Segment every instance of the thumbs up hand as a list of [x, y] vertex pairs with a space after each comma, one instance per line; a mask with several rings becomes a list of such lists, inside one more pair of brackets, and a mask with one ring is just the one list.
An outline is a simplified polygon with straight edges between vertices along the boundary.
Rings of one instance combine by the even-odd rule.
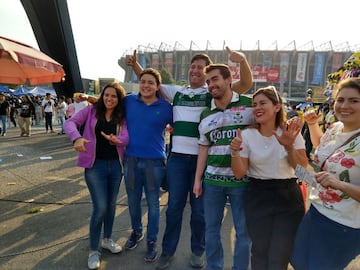
[[242, 139], [241, 131], [239, 127], [237, 130], [237, 136], [233, 138], [233, 139], [230, 144], [230, 147], [232, 151], [238, 151], [242, 150], [242, 149], [241, 145], [243, 140]]

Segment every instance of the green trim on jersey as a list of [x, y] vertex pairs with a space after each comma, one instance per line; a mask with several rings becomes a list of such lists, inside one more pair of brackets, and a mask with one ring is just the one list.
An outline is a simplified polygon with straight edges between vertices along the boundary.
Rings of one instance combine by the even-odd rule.
[[209, 107], [212, 98], [211, 94], [207, 92], [205, 93], [200, 94], [196, 94], [196, 92], [189, 94], [185, 94], [181, 92], [177, 92], [174, 97], [173, 102], [173, 106], [195, 107]]
[[199, 133], [198, 128], [199, 123], [182, 121], [176, 121], [174, 124], [174, 136], [178, 136], [193, 137], [197, 138], [199, 137]]
[[244, 179], [236, 179], [232, 172], [229, 168], [231, 168], [231, 163], [230, 144], [232, 140], [237, 134], [237, 128], [243, 129], [255, 123], [252, 111], [252, 97], [241, 95], [239, 99], [238, 96], [235, 92], [232, 101], [225, 110], [218, 108], [207, 108], [201, 113], [200, 117], [201, 121], [199, 126], [200, 134], [201, 134], [199, 142], [201, 144], [210, 146], [209, 147], [206, 170], [204, 174], [204, 183], [212, 185], [227, 187], [239, 187], [248, 185], [248, 181]]

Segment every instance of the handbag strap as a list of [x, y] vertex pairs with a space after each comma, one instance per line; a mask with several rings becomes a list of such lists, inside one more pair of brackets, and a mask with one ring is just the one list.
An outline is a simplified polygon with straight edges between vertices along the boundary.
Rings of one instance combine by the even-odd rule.
[[340, 148], [344, 146], [360, 135], [360, 131], [354, 134], [350, 137], [343, 143], [338, 147], [333, 150], [327, 157], [323, 162], [321, 165], [320, 169], [323, 170], [323, 166], [324, 166], [327, 159], [331, 156]]

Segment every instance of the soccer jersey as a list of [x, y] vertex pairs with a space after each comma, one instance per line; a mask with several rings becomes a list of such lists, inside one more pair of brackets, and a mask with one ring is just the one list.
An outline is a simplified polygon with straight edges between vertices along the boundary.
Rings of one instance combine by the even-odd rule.
[[198, 127], [200, 120], [200, 114], [205, 108], [209, 107], [212, 97], [206, 85], [202, 87], [195, 89], [190, 88], [190, 86], [184, 87], [169, 85], [162, 85], [161, 90], [165, 98], [173, 104], [173, 117], [174, 121], [173, 125], [174, 131], [172, 138], [172, 152], [196, 155], [198, 154], [198, 144], [199, 134]]
[[231, 155], [230, 144], [233, 138], [236, 137], [238, 128], [242, 129], [256, 122], [255, 121], [252, 112], [252, 100], [249, 96], [243, 95], [239, 96], [237, 93], [233, 92], [232, 99], [230, 103], [225, 110], [216, 107], [214, 101], [211, 102], [211, 107], [204, 110], [201, 114], [199, 128], [200, 138], [198, 141], [199, 144], [209, 146], [208, 153], [207, 166], [204, 175], [204, 182], [207, 184], [228, 187], [233, 187], [246, 185], [248, 183], [240, 179], [236, 179], [231, 168]]

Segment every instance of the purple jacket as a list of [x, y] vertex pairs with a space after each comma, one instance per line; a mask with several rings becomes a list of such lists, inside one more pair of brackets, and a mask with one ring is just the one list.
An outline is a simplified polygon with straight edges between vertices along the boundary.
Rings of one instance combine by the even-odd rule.
[[[97, 121], [96, 115], [96, 111], [92, 105], [91, 105], [84, 108], [65, 121], [64, 126], [64, 131], [69, 137], [72, 142], [81, 137], [91, 141], [85, 145], [87, 152], [79, 152], [78, 155], [77, 166], [85, 168], [91, 168], [95, 160], [96, 143], [95, 128]], [[120, 160], [121, 166], [123, 166], [123, 161], [125, 149], [129, 142], [129, 137], [127, 127], [126, 120], [124, 119], [121, 125], [122, 126], [118, 125], [117, 129], [117, 138], [122, 142], [117, 145], [117, 149]], [[79, 133], [79, 127], [83, 125], [85, 124], [83, 136]]]

